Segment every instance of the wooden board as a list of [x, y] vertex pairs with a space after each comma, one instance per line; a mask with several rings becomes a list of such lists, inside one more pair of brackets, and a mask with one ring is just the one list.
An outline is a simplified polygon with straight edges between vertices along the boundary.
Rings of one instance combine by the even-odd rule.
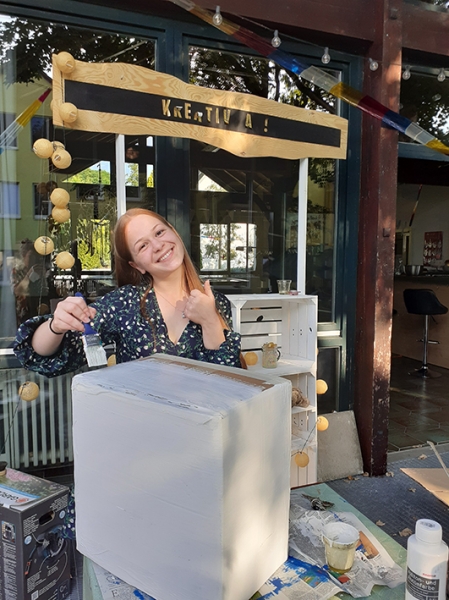
[[[347, 143], [347, 120], [337, 116], [296, 107], [247, 94], [209, 89], [185, 83], [174, 77], [135, 65], [122, 63], [86, 63], [75, 60], [75, 69], [69, 74], [62, 74], [53, 55], [53, 120], [55, 125], [78, 130], [131, 135], [156, 135], [195, 139], [226, 150], [240, 157], [270, 156], [291, 159], [310, 157], [331, 158], [345, 158]], [[64, 102], [72, 102], [78, 109], [78, 118], [71, 124], [62, 121], [58, 108]]]

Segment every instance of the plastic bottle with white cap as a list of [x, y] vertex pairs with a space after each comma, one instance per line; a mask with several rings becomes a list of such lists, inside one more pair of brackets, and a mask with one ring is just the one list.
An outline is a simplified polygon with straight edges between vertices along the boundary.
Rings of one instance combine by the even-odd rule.
[[448, 547], [442, 539], [442, 529], [440, 524], [430, 519], [421, 519], [416, 522], [415, 533], [408, 538], [407, 549], [406, 600], [426, 600], [430, 598], [437, 600], [446, 600], [446, 584], [448, 561]]

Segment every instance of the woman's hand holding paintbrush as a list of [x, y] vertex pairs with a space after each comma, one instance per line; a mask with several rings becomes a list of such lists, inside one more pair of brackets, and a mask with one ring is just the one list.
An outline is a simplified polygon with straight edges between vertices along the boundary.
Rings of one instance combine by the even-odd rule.
[[64, 333], [68, 331], [79, 331], [84, 333], [84, 324], [89, 322], [95, 317], [96, 309], [88, 305], [83, 297], [80, 295], [78, 296], [70, 296], [58, 303], [54, 312], [52, 324], [52, 328], [59, 333]]
[[60, 346], [62, 339], [67, 331], [78, 331], [82, 333], [84, 350], [89, 367], [104, 366], [107, 362], [107, 356], [100, 338], [90, 324], [96, 313], [95, 309], [87, 305], [82, 295], [78, 293], [74, 297], [70, 296], [58, 303], [53, 316], [38, 328], [34, 334], [32, 340], [33, 349], [42, 356], [48, 356], [54, 354]]

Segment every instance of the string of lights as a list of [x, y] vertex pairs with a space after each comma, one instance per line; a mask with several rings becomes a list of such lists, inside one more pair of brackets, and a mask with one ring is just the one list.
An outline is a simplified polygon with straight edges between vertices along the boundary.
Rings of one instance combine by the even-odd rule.
[[[275, 29], [271, 43], [273, 47], [278, 48], [284, 39], [298, 43], [304, 44], [316, 48], [321, 48], [321, 45], [283, 33], [281, 39], [279, 35], [279, 31]], [[387, 66], [400, 66], [403, 70], [402, 79], [407, 80], [411, 78], [413, 68], [415, 72], [423, 73], [423, 65], [405, 65], [394, 62], [389, 62]], [[375, 71], [383, 65], [382, 61], [369, 57], [361, 57], [358, 55], [348, 53], [352, 56], [359, 58], [369, 63], [370, 70]], [[249, 23], [268, 32], [274, 31], [264, 24], [247, 17], [233, 14], [232, 16], [241, 20]], [[329, 47], [324, 47], [321, 62], [326, 65], [331, 62], [331, 56]], [[443, 82], [446, 78], [446, 68], [440, 67], [436, 76], [438, 81]], [[220, 6], [216, 6], [215, 18], [219, 15], [218, 19], [221, 19], [220, 24], [222, 21], [222, 16], [220, 10]]]
[[[262, 37], [222, 16], [218, 6], [215, 13], [200, 7], [190, 0], [169, 0], [206, 22], [216, 27], [224, 33], [251, 48], [288, 71], [315, 85], [339, 99], [359, 109], [365, 113], [379, 120], [383, 125], [393, 129], [408, 137], [414, 141], [443, 154], [449, 155], [449, 147], [410, 119], [390, 109], [373, 98], [342, 82], [334, 75], [315, 66], [303, 63], [297, 58], [281, 50]], [[371, 59], [369, 68], [376, 70], [379, 66], [377, 61]], [[444, 68], [440, 74], [440, 81], [444, 73]], [[215, 22], [221, 19], [219, 26]], [[220, 19], [213, 19], [219, 14]]]

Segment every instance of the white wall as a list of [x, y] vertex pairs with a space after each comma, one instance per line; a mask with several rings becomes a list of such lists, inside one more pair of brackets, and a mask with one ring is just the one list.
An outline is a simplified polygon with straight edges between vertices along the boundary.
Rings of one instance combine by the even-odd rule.
[[415, 184], [398, 184], [396, 225], [398, 231], [411, 231], [411, 241], [410, 264], [423, 264], [424, 232], [443, 231], [443, 245], [442, 260], [436, 262], [435, 266], [443, 265], [445, 260], [449, 259], [449, 187], [424, 185], [422, 188], [412, 225], [408, 226], [419, 194], [419, 185]]

